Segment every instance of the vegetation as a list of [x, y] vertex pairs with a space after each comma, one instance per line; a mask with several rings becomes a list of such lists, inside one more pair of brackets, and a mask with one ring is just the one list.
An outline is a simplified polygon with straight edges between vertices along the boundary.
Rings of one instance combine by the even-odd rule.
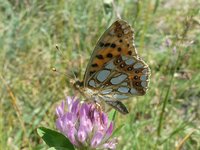
[[[0, 96], [0, 149], [8, 150], [27, 149], [47, 149], [47, 147], [37, 134], [36, 130], [39, 126], [43, 126], [55, 129], [55, 106], [67, 95], [74, 95], [74, 90], [65, 74], [74, 72], [81, 80], [91, 53], [99, 37], [105, 30], [116, 18], [115, 12], [112, 4], [108, 1], [83, 0], [69, 1], [50, 1], [11, 0], [5, 1], [1, 0], [0, 11]], [[122, 127], [116, 134], [119, 138], [118, 149], [131, 150], [129, 149], [144, 150], [169, 150], [174, 149], [181, 150], [196, 150], [200, 149], [200, 58], [200, 11], [199, 13], [200, 3], [198, 0], [155, 0], [151, 1], [147, 0], [134, 1], [128, 0], [117, 0], [115, 3], [116, 7], [122, 18], [128, 22], [134, 27], [135, 33], [135, 43], [139, 54], [149, 65], [151, 69], [151, 80], [149, 89], [146, 95], [142, 97], [136, 97], [125, 102], [131, 112], [125, 116], [118, 113], [116, 117], [116, 121], [115, 128]], [[54, 46], [58, 44], [62, 52], [61, 57]], [[64, 74], [56, 73], [51, 71], [52, 66]]]

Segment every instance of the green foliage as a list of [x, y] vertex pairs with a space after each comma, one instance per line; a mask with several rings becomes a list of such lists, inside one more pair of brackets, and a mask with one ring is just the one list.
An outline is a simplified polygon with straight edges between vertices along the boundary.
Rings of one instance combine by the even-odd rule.
[[42, 127], [38, 128], [37, 131], [38, 135], [42, 138], [49, 147], [54, 147], [49, 149], [59, 150], [63, 149], [68, 150], [74, 150], [74, 147], [72, 143], [71, 145], [71, 143], [65, 136], [60, 133], [50, 129]]
[[[82, 0], [70, 1], [52, 1], [26, 0], [16, 1], [10, 0], [6, 1], [0, 0], [0, 99], [0, 149], [8, 150], [13, 149], [47, 149], [47, 147], [38, 135], [36, 131], [39, 125], [54, 129], [55, 127], [55, 106], [67, 95], [74, 95], [74, 91], [69, 82], [69, 78], [62, 74], [62, 72], [69, 74], [73, 77], [73, 72], [81, 79], [82, 79], [86, 66], [95, 45], [99, 37], [105, 30], [116, 18], [115, 12], [112, 5], [109, 1]], [[115, 127], [119, 130], [114, 134], [119, 137], [119, 143], [117, 149], [132, 149], [147, 150], [152, 149], [169, 150], [178, 148], [194, 150], [200, 149], [200, 74], [199, 70], [200, 66], [200, 31], [199, 33], [200, 22], [199, 1], [195, 0], [155, 0], [151, 1], [147, 0], [116, 0], [115, 4], [122, 18], [128, 22], [133, 26], [135, 33], [135, 43], [139, 54], [149, 65], [151, 69], [150, 87], [146, 95], [142, 97], [138, 97], [125, 101], [130, 113], [125, 116], [118, 113], [110, 115], [115, 121]], [[58, 44], [62, 52], [61, 57], [54, 46]], [[51, 71], [52, 66], [58, 69], [61, 73], [57, 74]], [[186, 141], [182, 140], [189, 135]]]

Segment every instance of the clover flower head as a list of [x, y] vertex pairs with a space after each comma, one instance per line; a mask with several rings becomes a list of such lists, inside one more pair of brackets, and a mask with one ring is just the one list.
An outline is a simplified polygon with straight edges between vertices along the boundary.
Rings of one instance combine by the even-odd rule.
[[113, 122], [109, 122], [107, 115], [103, 112], [98, 109], [97, 108], [94, 103], [80, 103], [80, 101], [74, 97], [67, 97], [66, 101], [62, 101], [62, 102], [56, 109], [56, 113], [57, 117], [56, 124], [57, 129], [68, 138], [73, 145], [80, 149], [84, 148], [97, 149], [115, 149], [116, 147], [117, 141], [116, 137], [111, 139], [111, 135], [113, 131]]

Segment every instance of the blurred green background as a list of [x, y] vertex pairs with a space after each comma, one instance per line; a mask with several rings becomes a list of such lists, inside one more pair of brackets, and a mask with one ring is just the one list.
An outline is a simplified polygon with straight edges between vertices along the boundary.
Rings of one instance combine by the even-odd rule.
[[[51, 71], [51, 67], [56, 67], [60, 72], [67, 73], [75, 72], [81, 80], [91, 53], [99, 37], [116, 18], [111, 1], [81, 0], [74, 1], [68, 0], [53, 1], [49, 0], [44, 1], [36, 0], [0, 0], [0, 104], [0, 149], [5, 150], [32, 149], [47, 149], [47, 147], [39, 137], [36, 132], [36, 127], [43, 126], [55, 129], [55, 106], [67, 95], [73, 95], [74, 91], [72, 87], [69, 83], [69, 79], [62, 73], [57, 74]], [[125, 102], [131, 112], [125, 116], [117, 114], [115, 128], [123, 126], [118, 133], [119, 141], [117, 149], [130, 150], [158, 150], [200, 150], [200, 11], [200, 0], [151, 0], [116, 0], [115, 4], [122, 18], [131, 24], [135, 31], [135, 43], [139, 54], [151, 68], [151, 80], [149, 89], [146, 95], [142, 97], [137, 97]], [[58, 44], [63, 53], [61, 57], [54, 46]]]

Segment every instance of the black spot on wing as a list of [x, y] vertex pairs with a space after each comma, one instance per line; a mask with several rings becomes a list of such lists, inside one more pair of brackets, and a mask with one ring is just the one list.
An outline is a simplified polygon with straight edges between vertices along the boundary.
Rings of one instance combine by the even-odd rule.
[[95, 56], [99, 59], [104, 59], [103, 56], [104, 55], [99, 55], [101, 54]]
[[108, 58], [112, 58], [114, 56], [110, 53], [108, 53], [107, 56]]

